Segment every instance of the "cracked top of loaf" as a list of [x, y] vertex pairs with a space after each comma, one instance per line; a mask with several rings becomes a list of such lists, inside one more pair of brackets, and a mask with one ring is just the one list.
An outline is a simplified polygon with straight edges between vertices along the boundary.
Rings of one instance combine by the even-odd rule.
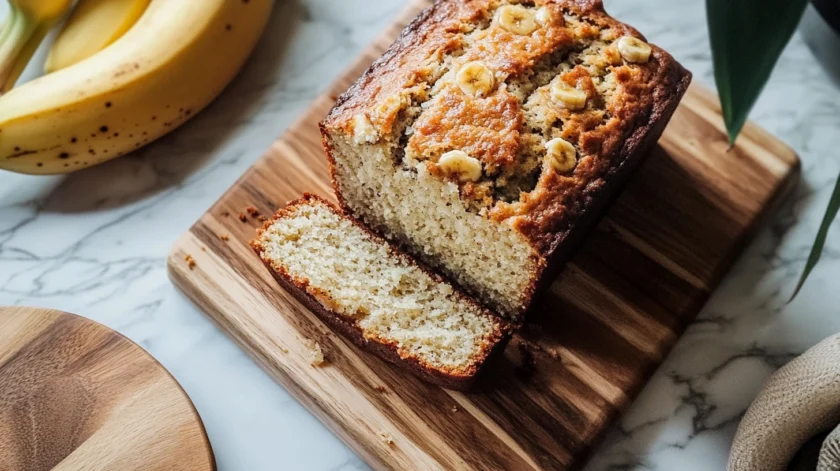
[[650, 133], [657, 135], [690, 82], [690, 75], [668, 53], [648, 43], [638, 31], [606, 15], [600, 0], [440, 0], [418, 17], [356, 84], [343, 94], [323, 125], [354, 140], [356, 145], [383, 145], [393, 147], [395, 158], [414, 164], [423, 162], [431, 174], [457, 183], [467, 208], [491, 219], [506, 222], [526, 236], [540, 252], [548, 253], [559, 240], [555, 235], [578, 218], [610, 174], [619, 171], [623, 161], [641, 146]]

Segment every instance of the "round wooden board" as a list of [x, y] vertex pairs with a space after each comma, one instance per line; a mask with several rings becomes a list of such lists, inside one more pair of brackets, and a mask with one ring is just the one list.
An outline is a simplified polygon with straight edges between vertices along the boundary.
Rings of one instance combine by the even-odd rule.
[[198, 471], [215, 469], [214, 457], [200, 418], [187, 395], [171, 375], [143, 349], [111, 329], [81, 317], [55, 310], [16, 307], [0, 308], [0, 470], [183, 470]]

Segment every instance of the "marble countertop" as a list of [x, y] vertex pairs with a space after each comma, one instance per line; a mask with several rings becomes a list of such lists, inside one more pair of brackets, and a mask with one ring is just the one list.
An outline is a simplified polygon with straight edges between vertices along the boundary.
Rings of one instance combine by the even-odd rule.
[[[0, 303], [50, 307], [81, 314], [116, 329], [146, 348], [172, 372], [191, 396], [204, 421], [221, 470], [305, 469], [310, 470], [366, 469], [364, 464], [316, 419], [265, 374], [168, 281], [164, 261], [172, 242], [198, 218], [305, 108], [402, 9], [407, 0], [279, 0], [264, 38], [242, 74], [213, 105], [178, 131], [135, 154], [71, 176], [31, 177], [0, 172]], [[587, 466], [587, 470], [722, 470], [738, 420], [768, 375], [791, 358], [839, 329], [840, 227], [834, 227], [823, 260], [798, 298], [787, 304], [814, 237], [840, 165], [836, 140], [840, 132], [840, 86], [831, 82], [798, 34], [780, 60], [779, 66], [753, 114], [754, 119], [794, 148], [803, 159], [803, 180], [796, 192], [747, 250], [701, 314]], [[670, 50], [705, 85], [714, 86], [703, 3], [696, 0], [605, 0], [610, 13], [642, 30], [650, 40]]]

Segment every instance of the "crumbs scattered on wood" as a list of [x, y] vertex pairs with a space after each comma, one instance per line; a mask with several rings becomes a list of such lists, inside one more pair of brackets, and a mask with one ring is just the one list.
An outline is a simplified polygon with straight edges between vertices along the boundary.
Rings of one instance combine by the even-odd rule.
[[195, 261], [191, 255], [187, 254], [184, 259], [187, 264], [188, 267], [191, 271], [196, 266], [196, 262]]
[[267, 221], [269, 219], [266, 217], [261, 215], [257, 217], [258, 221], [263, 223]]
[[285, 354], [289, 353], [289, 350], [286, 348], [282, 346], [279, 346], [279, 349]]
[[308, 349], [309, 349], [311, 365], [314, 367], [320, 367], [325, 365], [327, 361], [319, 344], [313, 340], [307, 339], [305, 342]]
[[206, 247], [201, 247], [201, 251], [204, 252], [208, 251], [207, 250]]
[[253, 206], [249, 206], [245, 208], [245, 210], [251, 217], [256, 218], [260, 216], [260, 212]]
[[379, 385], [374, 388], [377, 392], [382, 393], [388, 392], [384, 386]]
[[459, 412], [459, 409], [457, 405], [453, 405], [451, 409], [452, 412], [455, 413]]
[[381, 441], [386, 444], [386, 445], [391, 446], [394, 444], [394, 440], [392, 436], [387, 432], [386, 431], [380, 430], [377, 434]]
[[229, 241], [230, 238], [228, 234], [222, 234], [220, 237], [221, 240], [226, 242]]
[[227, 217], [231, 214], [227, 211], [223, 211], [219, 214], [223, 217]]
[[248, 221], [247, 216], [245, 213], [240, 213], [238, 217], [241, 222], [243, 222], [243, 223]]

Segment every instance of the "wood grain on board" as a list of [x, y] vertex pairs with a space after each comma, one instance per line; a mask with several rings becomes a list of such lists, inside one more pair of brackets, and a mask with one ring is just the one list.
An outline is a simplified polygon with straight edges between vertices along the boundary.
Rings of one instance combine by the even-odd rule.
[[215, 461], [201, 421], [189, 398], [170, 374], [143, 349], [111, 329], [89, 320], [59, 311], [19, 307], [0, 308], [0, 471], [151, 470], [215, 470]]
[[[252, 205], [264, 216], [307, 191], [334, 199], [317, 126], [337, 96], [381, 54], [409, 20], [430, 2], [418, 0], [307, 113], [175, 244], [168, 263], [172, 280], [276, 379], [376, 469], [570, 469], [580, 465], [614, 419], [626, 407], [697, 313], [766, 215], [797, 181], [798, 159], [790, 149], [754, 125], [748, 124], [734, 149], [729, 152], [718, 103], [710, 92], [692, 86], [660, 143], [598, 227], [552, 287], [525, 330], [511, 342], [501, 363], [478, 392], [461, 394], [429, 386], [343, 341], [277, 285], [247, 244], [260, 220], [244, 211]], [[306, 340], [318, 341], [330, 362], [325, 367], [312, 367]]]

